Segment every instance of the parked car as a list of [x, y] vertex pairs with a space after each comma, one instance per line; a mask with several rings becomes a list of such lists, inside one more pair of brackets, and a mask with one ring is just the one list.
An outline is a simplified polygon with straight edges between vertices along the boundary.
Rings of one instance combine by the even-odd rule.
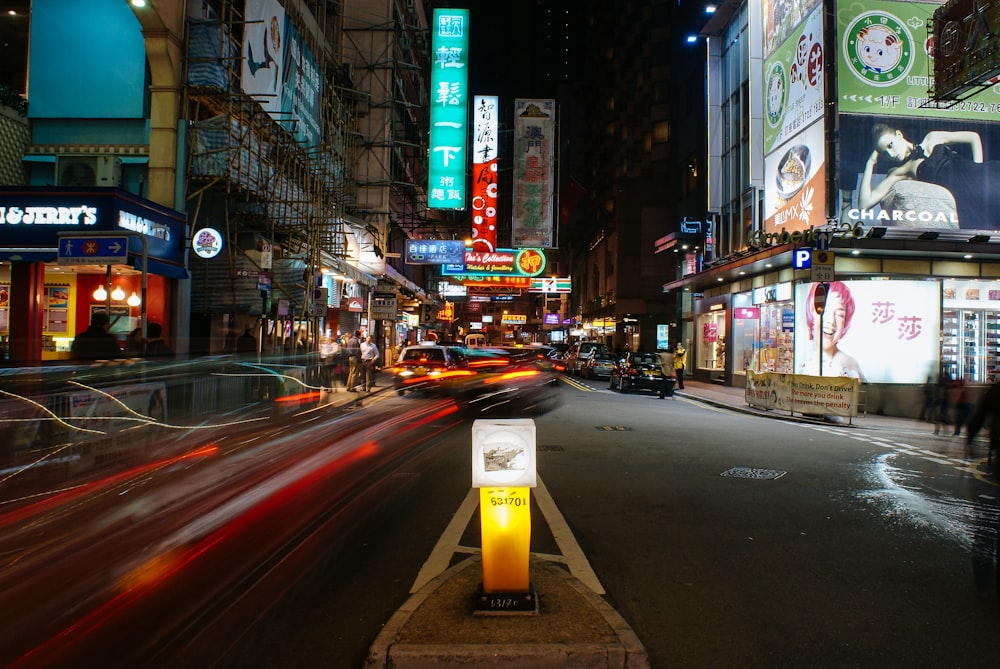
[[636, 352], [627, 352], [624, 356], [612, 370], [609, 381], [609, 389], [616, 389], [623, 393], [633, 390], [647, 390], [658, 391], [662, 380], [662, 374], [657, 354], [652, 353]]
[[580, 376], [587, 379], [609, 379], [612, 371], [616, 364], [616, 359], [611, 353], [596, 353], [585, 360], [580, 367]]
[[566, 373], [575, 374], [579, 374], [582, 363], [594, 354], [599, 353], [608, 353], [607, 347], [602, 343], [590, 341], [586, 341], [573, 344], [565, 355], [564, 360], [566, 367]]

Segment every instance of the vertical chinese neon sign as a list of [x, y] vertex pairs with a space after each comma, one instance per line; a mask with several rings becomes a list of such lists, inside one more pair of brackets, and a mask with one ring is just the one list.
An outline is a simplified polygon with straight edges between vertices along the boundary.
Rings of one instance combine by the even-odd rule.
[[464, 209], [466, 204], [465, 166], [467, 162], [467, 133], [468, 43], [469, 11], [464, 9], [435, 9], [433, 17], [432, 46], [433, 53], [431, 79], [430, 105], [428, 201], [429, 208], [444, 209]]
[[497, 172], [498, 138], [498, 98], [494, 96], [475, 96], [473, 108], [473, 156], [472, 201], [472, 251], [489, 252], [496, 250], [497, 230], [497, 199], [498, 195]]
[[514, 189], [513, 196], [513, 244], [514, 248], [529, 247], [553, 248], [553, 214], [552, 207], [554, 180], [555, 101], [516, 99], [515, 104]]

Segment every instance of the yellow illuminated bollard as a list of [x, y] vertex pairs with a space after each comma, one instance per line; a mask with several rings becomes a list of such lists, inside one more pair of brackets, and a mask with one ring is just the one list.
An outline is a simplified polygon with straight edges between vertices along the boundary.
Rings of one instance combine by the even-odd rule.
[[530, 548], [530, 489], [526, 487], [501, 487], [497, 488], [480, 488], [480, 495], [483, 589], [485, 593], [523, 593], [529, 591], [528, 567]]
[[532, 612], [536, 610], [536, 600], [529, 577], [529, 561], [531, 528], [530, 509], [530, 487], [537, 485], [535, 466], [535, 424], [531, 419], [475, 420], [472, 429], [472, 486], [480, 488], [480, 506], [483, 580], [479, 611], [502, 613]]

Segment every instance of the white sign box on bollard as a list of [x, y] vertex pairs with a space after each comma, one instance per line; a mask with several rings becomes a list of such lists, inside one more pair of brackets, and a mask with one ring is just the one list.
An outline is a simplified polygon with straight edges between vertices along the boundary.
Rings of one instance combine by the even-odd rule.
[[536, 431], [534, 421], [530, 419], [488, 420], [481, 419], [474, 421], [472, 429], [472, 486], [478, 488], [495, 486], [518, 487], [537, 487], [536, 464]]

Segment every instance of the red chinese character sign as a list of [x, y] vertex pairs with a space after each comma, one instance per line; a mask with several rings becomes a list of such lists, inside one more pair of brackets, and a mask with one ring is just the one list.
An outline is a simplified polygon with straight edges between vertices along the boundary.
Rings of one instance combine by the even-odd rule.
[[473, 147], [472, 212], [472, 251], [487, 252], [496, 250], [497, 236], [497, 199], [498, 195], [497, 172], [498, 138], [498, 98], [494, 96], [475, 96], [473, 115], [474, 122]]

